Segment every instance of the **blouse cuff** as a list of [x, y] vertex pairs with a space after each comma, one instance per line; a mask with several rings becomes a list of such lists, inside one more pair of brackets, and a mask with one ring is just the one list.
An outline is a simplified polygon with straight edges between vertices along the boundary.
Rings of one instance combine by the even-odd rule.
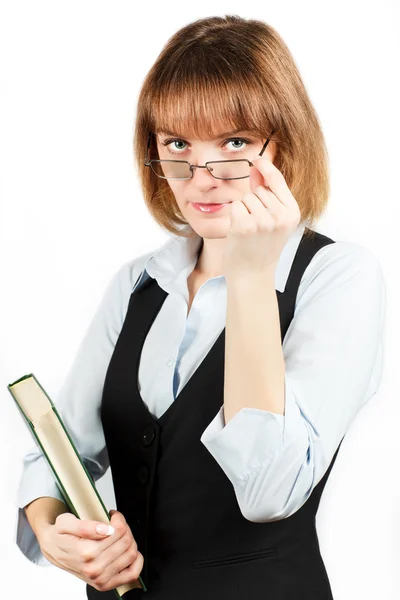
[[31, 527], [26, 515], [24, 507], [34, 500], [40, 497], [53, 497], [66, 502], [58, 488], [51, 470], [44, 457], [37, 450], [26, 454], [24, 461], [24, 467], [19, 486], [16, 503], [18, 508], [15, 532], [15, 540], [18, 547], [27, 559], [40, 566], [48, 566], [52, 564], [45, 558], [40, 549], [36, 536]]
[[285, 415], [261, 409], [244, 407], [226, 424], [224, 420], [224, 406], [222, 406], [217, 414], [202, 434], [200, 440], [222, 468], [232, 483], [237, 483], [246, 478], [263, 464], [274, 454], [281, 452], [287, 440], [303, 435], [307, 435], [307, 431], [299, 408], [297, 404], [289, 382], [285, 374]]

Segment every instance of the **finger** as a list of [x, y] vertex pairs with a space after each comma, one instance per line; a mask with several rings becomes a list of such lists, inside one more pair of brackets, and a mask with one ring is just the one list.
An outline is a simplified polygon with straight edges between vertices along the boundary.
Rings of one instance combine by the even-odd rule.
[[[268, 187], [274, 194], [278, 200], [280, 202], [288, 207], [292, 206], [296, 202], [288, 187], [285, 179], [283, 175], [271, 161], [264, 157], [262, 157], [253, 160], [253, 168], [258, 170], [264, 178], [264, 186]], [[253, 192], [253, 194], [255, 189], [259, 184], [259, 178], [255, 182], [249, 181]]]
[[247, 207], [243, 200], [238, 200], [232, 201], [231, 205], [230, 214], [230, 230], [233, 231], [238, 227], [241, 229], [243, 226], [243, 224], [248, 222], [251, 223], [252, 219], [251, 215]]
[[[110, 547], [102, 548], [105, 541], [97, 542], [85, 540], [79, 540], [82, 544], [78, 551], [82, 572], [88, 577], [98, 584], [102, 584], [109, 580], [116, 572], [124, 568], [133, 562], [137, 556], [137, 545], [129, 529], [127, 529], [126, 534], [109, 546]], [[95, 546], [93, 549], [91, 543]]]
[[115, 528], [112, 525], [98, 521], [79, 519], [71, 513], [63, 513], [58, 516], [55, 522], [56, 530], [58, 534], [70, 534], [81, 538], [97, 540], [102, 539], [111, 535], [115, 532]]
[[[89, 542], [86, 540], [80, 540], [87, 546], [80, 552], [81, 558], [85, 564], [84, 571], [85, 575], [91, 579], [95, 584], [102, 587], [109, 584], [110, 579], [120, 571], [125, 569], [135, 562], [139, 554], [136, 542], [129, 528], [127, 526], [125, 535], [116, 541], [104, 551], [101, 549], [106, 540], [99, 542]], [[91, 556], [89, 543], [98, 544], [95, 550], [96, 554]]]
[[137, 580], [143, 569], [144, 563], [144, 557], [138, 550], [137, 554], [137, 558], [133, 562], [110, 579], [109, 586], [110, 584], [110, 589], [117, 587], [123, 583], [127, 583], [132, 581]]
[[259, 198], [260, 203], [268, 209], [270, 215], [276, 218], [280, 218], [283, 214], [288, 212], [287, 207], [280, 202], [273, 192], [267, 189], [263, 186], [258, 186], [255, 191], [256, 196]]
[[110, 516], [117, 516], [123, 521], [126, 523], [126, 520], [124, 516], [120, 511], [113, 509], [112, 508], [109, 512]]
[[[242, 198], [242, 201], [253, 216], [260, 222], [265, 222], [266, 219], [269, 219], [274, 216], [277, 210], [277, 200], [272, 193], [264, 188], [259, 189], [257, 194], [246, 193]], [[282, 207], [281, 203], [278, 204]]]
[[106, 552], [102, 556], [103, 565], [97, 563], [96, 571], [103, 582], [108, 581], [115, 575], [128, 568], [139, 559], [140, 559], [141, 555], [138, 550], [136, 543], [132, 538], [126, 537], [123, 542], [122, 539]]

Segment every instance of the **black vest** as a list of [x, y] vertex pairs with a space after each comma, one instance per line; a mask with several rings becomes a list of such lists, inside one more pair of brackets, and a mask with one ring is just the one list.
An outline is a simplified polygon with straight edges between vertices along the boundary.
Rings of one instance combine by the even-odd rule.
[[[134, 589], [124, 594], [123, 599], [185, 600], [333, 600], [330, 584], [320, 552], [315, 523], [316, 514], [324, 487], [337, 455], [341, 441], [326, 472], [302, 507], [288, 518], [266, 522], [251, 522], [242, 515], [231, 482], [200, 440], [201, 435], [223, 405], [225, 336], [225, 327], [209, 352], [168, 409], [157, 419], [150, 412], [140, 396], [137, 385], [139, 362], [145, 338], [167, 295], [152, 277], [131, 294], [126, 316], [107, 370], [102, 397], [101, 416], [111, 468], [117, 508], [125, 517], [144, 559], [144, 565], [141, 576], [148, 590]], [[293, 262], [284, 292], [277, 291], [282, 341], [293, 317], [297, 291], [304, 271], [316, 252], [324, 246], [335, 241], [315, 231], [311, 239], [302, 238]], [[115, 591], [100, 592], [87, 584], [87, 597], [91, 600], [103, 598], [115, 599]]]

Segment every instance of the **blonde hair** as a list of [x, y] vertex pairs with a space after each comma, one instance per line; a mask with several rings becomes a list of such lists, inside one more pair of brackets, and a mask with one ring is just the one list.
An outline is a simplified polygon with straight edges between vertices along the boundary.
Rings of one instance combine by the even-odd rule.
[[[188, 237], [182, 227], [189, 225], [180, 211], [167, 180], [160, 178], [144, 165], [149, 132], [167, 131], [184, 132], [190, 138], [204, 139], [219, 137], [221, 123], [234, 129], [247, 130], [265, 140], [273, 130], [271, 140], [276, 143], [275, 166], [280, 170], [299, 206], [302, 221], [307, 221], [309, 226], [305, 228], [305, 236], [313, 235], [310, 229], [325, 210], [330, 192], [328, 166], [328, 155], [320, 123], [290, 51], [276, 30], [265, 22], [233, 15], [200, 18], [178, 30], [167, 42], [145, 78], [139, 95], [134, 133], [134, 158], [146, 206], [157, 223], [173, 234]], [[159, 158], [153, 135], [149, 151], [150, 158]]]

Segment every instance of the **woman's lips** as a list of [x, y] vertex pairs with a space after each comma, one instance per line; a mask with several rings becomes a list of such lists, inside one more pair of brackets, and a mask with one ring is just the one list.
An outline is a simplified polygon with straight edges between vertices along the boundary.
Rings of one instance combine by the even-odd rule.
[[201, 203], [192, 203], [193, 207], [198, 211], [205, 213], [212, 213], [222, 209], [224, 207], [231, 203], [230, 200], [229, 202], [217, 204], [215, 203], [209, 203], [205, 204]]

